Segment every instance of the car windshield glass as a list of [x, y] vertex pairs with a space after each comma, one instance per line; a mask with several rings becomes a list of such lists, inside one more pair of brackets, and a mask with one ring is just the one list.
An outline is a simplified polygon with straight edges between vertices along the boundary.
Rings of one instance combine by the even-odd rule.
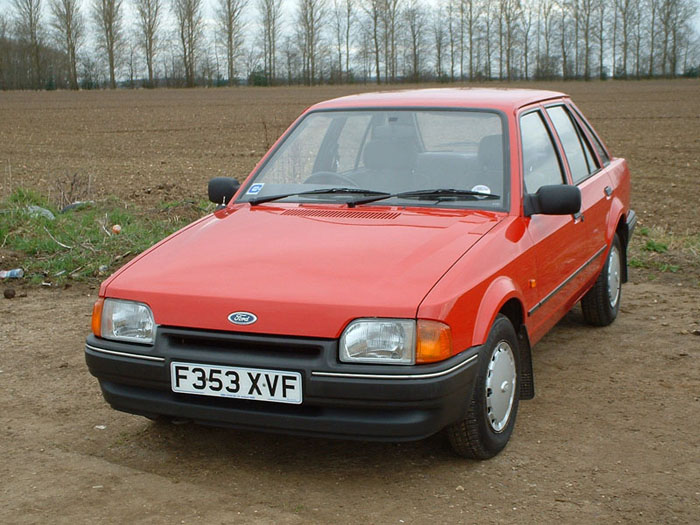
[[[310, 113], [293, 129], [262, 166], [244, 189], [238, 202], [316, 202], [351, 203], [359, 199], [357, 193], [364, 192], [368, 195], [389, 194], [381, 199], [381, 204], [410, 206], [473, 207], [485, 209], [503, 209], [506, 205], [509, 186], [506, 182], [504, 132], [501, 116], [495, 112], [483, 110], [360, 110], [356, 111], [323, 111]], [[437, 189], [476, 194], [471, 198], [416, 199], [412, 192]], [[340, 191], [312, 191], [335, 189]]]

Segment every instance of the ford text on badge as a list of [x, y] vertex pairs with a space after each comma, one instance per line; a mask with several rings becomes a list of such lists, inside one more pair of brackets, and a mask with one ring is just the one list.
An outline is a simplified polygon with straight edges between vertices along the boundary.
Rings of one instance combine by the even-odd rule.
[[231, 323], [239, 325], [249, 325], [255, 323], [257, 320], [257, 316], [249, 312], [234, 312], [229, 315], [228, 319]]

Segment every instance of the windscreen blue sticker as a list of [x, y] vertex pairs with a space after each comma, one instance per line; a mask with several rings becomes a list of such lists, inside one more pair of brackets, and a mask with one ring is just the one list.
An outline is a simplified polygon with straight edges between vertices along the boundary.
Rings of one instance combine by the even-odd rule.
[[251, 185], [247, 192], [245, 193], [248, 195], [257, 195], [262, 189], [264, 185], [264, 183], [257, 183], [252, 185]]

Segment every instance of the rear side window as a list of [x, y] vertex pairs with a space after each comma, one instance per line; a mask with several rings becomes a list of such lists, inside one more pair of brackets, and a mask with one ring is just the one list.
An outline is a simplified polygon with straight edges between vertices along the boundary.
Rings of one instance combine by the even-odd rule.
[[604, 165], [608, 165], [610, 162], [610, 158], [607, 152], [594, 131], [590, 125], [587, 121], [581, 114], [581, 113], [574, 108], [577, 115], [579, 119], [584, 125], [587, 129], [592, 140], [593, 145], [597, 152]]
[[526, 193], [534, 193], [543, 185], [564, 184], [564, 178], [558, 156], [551, 137], [539, 111], [525, 114], [520, 121], [520, 125], [523, 155], [523, 170]]
[[581, 132], [568, 113], [563, 106], [556, 106], [547, 109], [547, 112], [550, 117], [562, 144], [570, 168], [573, 181], [576, 184], [587, 178], [590, 174], [597, 170], [590, 147], [585, 140]]

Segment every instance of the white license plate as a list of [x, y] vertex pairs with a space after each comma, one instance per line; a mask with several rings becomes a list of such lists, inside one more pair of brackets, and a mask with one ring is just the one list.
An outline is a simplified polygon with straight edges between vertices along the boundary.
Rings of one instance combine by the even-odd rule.
[[219, 397], [244, 399], [283, 403], [302, 404], [302, 383], [301, 374], [297, 372], [208, 365], [189, 363], [171, 362], [171, 387], [173, 392]]

